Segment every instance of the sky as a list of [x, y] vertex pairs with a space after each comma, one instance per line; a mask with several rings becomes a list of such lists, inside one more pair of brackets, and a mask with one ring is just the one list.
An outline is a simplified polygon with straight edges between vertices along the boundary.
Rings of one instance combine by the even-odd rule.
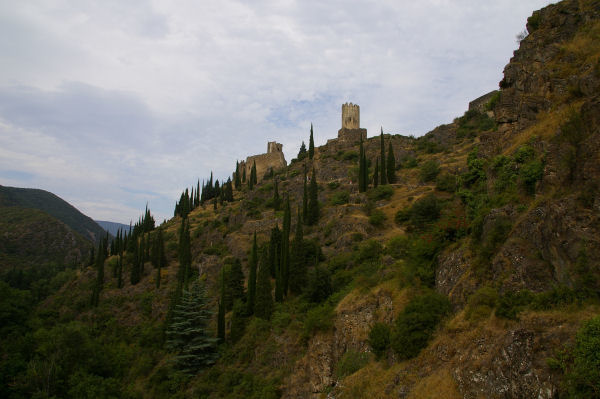
[[217, 179], [227, 178], [235, 168], [235, 162], [266, 151], [268, 141], [281, 142], [288, 162], [296, 155], [302, 141], [308, 142], [311, 122], [317, 147], [336, 137], [341, 124], [341, 105], [347, 101], [360, 105], [360, 122], [372, 137], [380, 132], [419, 136], [463, 114], [470, 101], [498, 87], [503, 69], [518, 46], [516, 39], [533, 11], [551, 3], [547, 0], [499, 0], [494, 2], [469, 0], [389, 0], [375, 1], [335, 0], [221, 1], [191, 0], [88, 0], [22, 1], [0, 0], [0, 185], [46, 189], [59, 196], [93, 219], [127, 223], [138, 220], [147, 203], [157, 222], [170, 218], [181, 191], [214, 173]]

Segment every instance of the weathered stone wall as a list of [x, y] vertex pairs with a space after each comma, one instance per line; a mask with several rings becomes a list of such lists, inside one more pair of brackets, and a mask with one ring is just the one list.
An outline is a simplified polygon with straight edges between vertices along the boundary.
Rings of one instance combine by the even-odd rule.
[[346, 103], [342, 105], [342, 129], [346, 128], [347, 129], [360, 129], [360, 106], [350, 103]]
[[282, 144], [275, 142], [268, 142], [267, 149], [268, 153], [257, 155], [247, 157], [246, 162], [242, 161], [240, 164], [240, 172], [245, 168], [246, 170], [246, 176], [249, 178], [252, 166], [256, 162], [257, 180], [261, 181], [267, 172], [269, 172], [271, 169], [276, 170], [288, 166], [282, 151]]
[[494, 90], [490, 92], [470, 102], [469, 101], [469, 105], [468, 109], [471, 110], [476, 110], [480, 112], [485, 112], [486, 110], [486, 106], [492, 97], [499, 91], [495, 90]]

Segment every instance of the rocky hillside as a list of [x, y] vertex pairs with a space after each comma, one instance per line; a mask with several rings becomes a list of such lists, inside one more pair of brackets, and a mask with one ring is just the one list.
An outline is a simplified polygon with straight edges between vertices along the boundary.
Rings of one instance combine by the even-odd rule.
[[[507, 67], [499, 89], [482, 112], [473, 110], [420, 138], [385, 135], [373, 137], [363, 143], [371, 184], [366, 193], [358, 190], [360, 146], [336, 141], [315, 149], [314, 159], [295, 160], [251, 189], [246, 183], [233, 193], [233, 202], [209, 201], [191, 210], [185, 221], [190, 226], [191, 280], [200, 280], [208, 290], [208, 306], [216, 312], [222, 288], [231, 276], [237, 258], [241, 261], [246, 292], [251, 273], [253, 237], [256, 233], [261, 266], [267, 262], [273, 229], [284, 225], [284, 212], [276, 206], [275, 190], [290, 197], [292, 243], [297, 236], [297, 211], [302, 214], [305, 171], [318, 182], [319, 219], [315, 225], [302, 225], [302, 257], [308, 271], [303, 289], [274, 302], [268, 315], [247, 309], [248, 298], [225, 308], [225, 342], [220, 345], [217, 363], [187, 377], [176, 366], [174, 350], [164, 345], [165, 331], [180, 284], [185, 250], [184, 220], [178, 216], [160, 226], [165, 242], [167, 266], [158, 272], [148, 261], [142, 269], [140, 281], [132, 285], [133, 254], [125, 253], [122, 286], [118, 284], [119, 257], [107, 258], [98, 307], [91, 307], [89, 298], [99, 272], [91, 267], [83, 270], [37, 307], [26, 326], [15, 324], [13, 336], [4, 335], [2, 346], [11, 348], [2, 356], [3, 397], [69, 397], [336, 398], [513, 398], [599, 397], [600, 286], [600, 200], [598, 186], [600, 115], [598, 90], [600, 79], [600, 1], [567, 0], [534, 13], [527, 22], [528, 32]], [[374, 186], [373, 178], [383, 142], [386, 154], [390, 145], [395, 157], [395, 183]], [[208, 330], [216, 332], [218, 324], [215, 313]], [[154, 241], [158, 235], [155, 229], [144, 240]], [[266, 278], [273, 288], [280, 277]], [[274, 298], [277, 290], [259, 293]], [[19, 315], [19, 306], [13, 306], [11, 315]], [[60, 346], [75, 339], [80, 345]]]

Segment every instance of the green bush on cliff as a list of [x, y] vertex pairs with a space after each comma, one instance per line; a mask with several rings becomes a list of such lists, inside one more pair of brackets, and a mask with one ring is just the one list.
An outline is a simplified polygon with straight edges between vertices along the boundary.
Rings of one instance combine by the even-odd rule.
[[423, 295], [417, 297], [412, 300], [397, 317], [391, 337], [391, 346], [400, 359], [409, 359], [417, 356], [422, 349], [426, 347], [442, 318], [450, 312], [451, 308], [450, 303], [446, 297], [433, 291], [431, 291]]

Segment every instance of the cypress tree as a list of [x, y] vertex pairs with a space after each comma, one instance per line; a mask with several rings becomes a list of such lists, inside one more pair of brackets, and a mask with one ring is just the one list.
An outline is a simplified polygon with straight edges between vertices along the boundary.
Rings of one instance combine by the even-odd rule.
[[307, 178], [307, 174], [306, 167], [304, 168], [303, 181], [303, 192], [302, 213], [302, 220], [306, 223], [308, 220], [308, 199]]
[[217, 337], [220, 343], [225, 343], [225, 307], [224, 303], [225, 299], [225, 276], [224, 269], [222, 269], [221, 276], [221, 287], [220, 298], [218, 302], [218, 316]]
[[281, 250], [281, 241], [282, 237], [281, 232], [278, 227], [278, 225], [271, 229], [271, 232], [269, 244], [269, 261], [270, 271], [271, 277], [275, 277], [276, 273], [276, 269], [279, 268], [278, 255]]
[[364, 192], [366, 191], [365, 180], [365, 167], [366, 169], [365, 155], [362, 138], [362, 135], [361, 137], [359, 151], [359, 163], [358, 182], [358, 186], [359, 192]]
[[256, 231], [254, 235], [253, 243], [249, 260], [249, 274], [248, 287], [247, 310], [247, 314], [249, 315], [253, 314], [255, 305], [256, 295], [257, 264], [258, 262], [258, 250], [256, 238]]
[[117, 288], [122, 288], [123, 286], [122, 276], [123, 264], [123, 254], [122, 249], [118, 257], [118, 263], [117, 282]]
[[143, 235], [140, 238], [139, 243], [140, 247], [139, 252], [139, 254], [140, 272], [142, 276], [144, 272], [145, 254], [146, 256], [145, 245], [145, 239]]
[[284, 210], [281, 244], [280, 266], [282, 295], [286, 296], [288, 291], [289, 277], [289, 241], [291, 221], [291, 215], [289, 195], [286, 195]]
[[309, 198], [307, 216], [307, 225], [314, 225], [318, 222], [319, 216], [318, 188], [315, 169], [313, 168], [311, 180], [309, 190]]
[[244, 303], [240, 300], [236, 300], [233, 305], [229, 337], [229, 342], [236, 343], [244, 334], [246, 317], [245, 319], [246, 307]]
[[376, 188], [378, 186], [379, 178], [379, 158], [377, 158], [375, 164], [375, 168], [373, 178], [373, 186]]
[[233, 202], [234, 200], [233, 193], [233, 189], [232, 182], [230, 178], [228, 178], [228, 179], [225, 186], [225, 200], [229, 202]]
[[309, 159], [313, 159], [314, 153], [314, 145], [313, 130], [313, 126], [311, 122], [310, 136], [309, 143], [309, 148], [308, 153]]
[[270, 275], [271, 275], [267, 249], [266, 247], [262, 249], [260, 259], [260, 266], [258, 272], [256, 288], [256, 292], [255, 315], [260, 318], [267, 320], [269, 320], [271, 316], [273, 305], [273, 300], [271, 292], [271, 286]]
[[208, 327], [212, 314], [208, 309], [205, 288], [198, 283], [194, 283], [189, 290], [184, 290], [178, 303], [174, 308], [169, 326], [166, 332], [168, 349], [176, 352], [175, 361], [177, 368], [184, 374], [190, 376], [196, 375], [198, 371], [213, 364], [218, 357], [216, 346], [218, 339], [210, 336], [208, 332]]
[[294, 294], [300, 294], [306, 282], [306, 276], [307, 268], [305, 262], [305, 256], [303, 235], [302, 222], [302, 218], [299, 208], [295, 236], [291, 243], [289, 273], [289, 291]]
[[231, 309], [235, 301], [244, 299], [244, 282], [245, 278], [242, 269], [241, 263], [239, 259], [234, 257], [226, 259], [225, 276], [226, 289], [225, 290], [224, 306], [226, 311]]
[[275, 279], [275, 301], [278, 302], [283, 302], [283, 283], [282, 279], [281, 266], [279, 260], [279, 255], [278, 257], [279, 252], [275, 252], [275, 259], [274, 263], [276, 264]]
[[257, 174], [256, 165], [255, 161], [253, 161], [253, 165], [252, 167], [251, 174], [253, 181], [253, 185], [256, 185], [257, 183]]
[[242, 183], [245, 183], [247, 178], [246, 173], [246, 167], [244, 163], [244, 166], [242, 174]]
[[281, 202], [278, 190], [278, 179], [275, 179], [274, 182], [273, 204], [273, 207], [275, 211], [279, 211], [281, 206]]
[[381, 150], [380, 159], [381, 164], [380, 171], [380, 183], [383, 185], [387, 184], [387, 177], [386, 172], [387, 170], [385, 164], [385, 147], [384, 142], [383, 131], [381, 127], [380, 142], [380, 152]]
[[389, 183], [396, 183], [395, 169], [396, 171], [395, 158], [391, 141], [391, 139], [388, 144], [388, 150], [386, 166], [387, 168], [387, 179]]

